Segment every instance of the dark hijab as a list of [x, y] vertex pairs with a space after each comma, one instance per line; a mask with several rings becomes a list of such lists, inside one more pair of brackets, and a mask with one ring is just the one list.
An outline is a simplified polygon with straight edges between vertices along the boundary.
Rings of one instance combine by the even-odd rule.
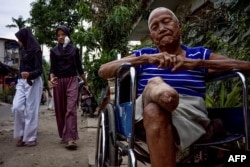
[[[71, 41], [70, 41], [68, 45], [64, 48], [63, 49], [63, 44], [62, 44], [58, 42], [58, 43], [52, 50], [56, 55], [60, 55], [61, 58], [67, 59], [71, 59], [74, 55], [76, 51], [76, 48]], [[70, 34], [69, 30], [66, 26], [62, 25], [58, 26], [56, 30], [56, 35], [58, 31], [61, 30], [69, 37], [70, 40]]]
[[23, 46], [22, 55], [22, 60], [20, 61], [27, 62], [28, 62], [36, 55], [34, 54], [41, 51], [40, 45], [30, 30], [26, 28], [23, 28], [19, 30], [15, 35], [20, 42], [22, 42]]

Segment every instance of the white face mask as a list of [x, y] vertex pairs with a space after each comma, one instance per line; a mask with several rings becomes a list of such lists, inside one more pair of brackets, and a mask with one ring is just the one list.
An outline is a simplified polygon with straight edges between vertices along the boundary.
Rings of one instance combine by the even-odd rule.
[[63, 48], [64, 48], [69, 44], [70, 40], [68, 36], [66, 36], [64, 40]]

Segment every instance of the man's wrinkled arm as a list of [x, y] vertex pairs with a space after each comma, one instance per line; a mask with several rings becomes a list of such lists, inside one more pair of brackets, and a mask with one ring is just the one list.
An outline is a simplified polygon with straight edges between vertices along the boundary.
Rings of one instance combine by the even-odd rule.
[[197, 60], [185, 58], [178, 58], [176, 63], [173, 68], [173, 71], [182, 70], [187, 70], [196, 68], [201, 67], [209, 69], [209, 73], [213, 73], [225, 71], [233, 69], [237, 69], [242, 70], [245, 74], [250, 75], [250, 62], [246, 61], [238, 60], [226, 57], [226, 56], [216, 54], [212, 53], [209, 60], [195, 59]]
[[145, 54], [146, 55], [144, 55], [137, 57], [135, 55], [131, 55], [118, 60], [115, 60], [107, 63], [100, 66], [98, 73], [99, 76], [105, 79], [115, 77], [116, 72], [119, 67], [124, 63], [131, 63], [132, 66], [136, 66], [144, 64], [148, 64], [151, 58], [151, 56], [149, 56]]
[[220, 72], [233, 69], [238, 69], [245, 73], [245, 74], [249, 75], [250, 73], [250, 62], [246, 61], [230, 59], [226, 60], [201, 60], [201, 64], [197, 66], [208, 68], [210, 69], [210, 72]]

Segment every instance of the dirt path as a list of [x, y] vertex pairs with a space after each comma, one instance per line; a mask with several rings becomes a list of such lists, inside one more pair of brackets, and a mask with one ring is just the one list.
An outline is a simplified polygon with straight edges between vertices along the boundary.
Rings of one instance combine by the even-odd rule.
[[[89, 133], [87, 127], [87, 117], [82, 117], [80, 112], [78, 112], [78, 125], [79, 135], [80, 139], [77, 141], [78, 149], [74, 151], [70, 151], [65, 149], [64, 145], [60, 143], [57, 131], [55, 117], [52, 111], [48, 110], [42, 106], [39, 116], [38, 146], [34, 147], [15, 147], [16, 140], [13, 139], [13, 122], [12, 117], [9, 119], [1, 120], [0, 125], [0, 167], [89, 167], [89, 151], [93, 152], [95, 145], [95, 133]], [[1, 111], [1, 105], [0, 108]]]

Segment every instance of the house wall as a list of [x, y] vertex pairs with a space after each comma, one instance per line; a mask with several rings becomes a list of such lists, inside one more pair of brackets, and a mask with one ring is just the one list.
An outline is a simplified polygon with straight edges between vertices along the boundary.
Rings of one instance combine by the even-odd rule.
[[0, 61], [3, 62], [4, 60], [4, 56], [5, 54], [4, 55], [5, 50], [5, 46], [4, 43], [5, 45], [5, 40], [1, 39], [0, 40]]
[[3, 63], [16, 68], [19, 66], [19, 54], [20, 56], [19, 49], [19, 44], [15, 40], [3, 38], [0, 38], [0, 61]]
[[[5, 64], [6, 64], [11, 67], [18, 69], [19, 65], [20, 54], [19, 50], [19, 46], [17, 42], [17, 41], [11, 39], [1, 38], [0, 39], [0, 61]], [[13, 75], [8, 75], [6, 76], [0, 75], [0, 92], [2, 92], [5, 88], [9, 87], [9, 82], [17, 80], [16, 79], [16, 74], [11, 74]], [[5, 44], [9, 43], [8, 44], [8, 45]]]

